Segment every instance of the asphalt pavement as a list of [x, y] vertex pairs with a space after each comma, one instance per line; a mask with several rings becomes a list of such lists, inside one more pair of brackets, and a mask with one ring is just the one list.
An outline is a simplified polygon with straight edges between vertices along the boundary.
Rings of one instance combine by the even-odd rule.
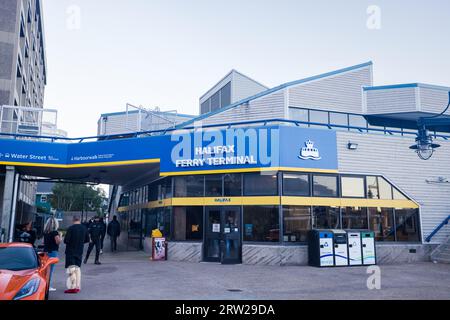
[[368, 274], [368, 267], [337, 268], [324, 269], [302, 266], [283, 266], [222, 265], [213, 263], [193, 263], [166, 261], [162, 262], [152, 262], [147, 254], [140, 252], [120, 252], [118, 253], [106, 253], [101, 256], [102, 266], [94, 265], [94, 258], [92, 254], [88, 264], [82, 266], [82, 291], [76, 295], [64, 294], [66, 277], [63, 260], [56, 266], [53, 285], [58, 290], [50, 294], [50, 300], [233, 300], [296, 300], [300, 299], [353, 300], [368, 299], [372, 300], [399, 299], [450, 299], [450, 265], [446, 264], [423, 263], [380, 266], [379, 275]]

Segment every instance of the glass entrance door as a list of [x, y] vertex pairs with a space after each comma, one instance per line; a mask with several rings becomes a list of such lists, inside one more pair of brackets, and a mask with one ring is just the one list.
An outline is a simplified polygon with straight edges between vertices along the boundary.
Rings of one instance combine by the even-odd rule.
[[221, 262], [221, 243], [222, 233], [221, 208], [207, 208], [205, 216], [206, 221], [205, 226], [204, 252], [204, 261], [209, 262]]
[[206, 207], [205, 222], [206, 229], [205, 229], [204, 252], [204, 261], [213, 262], [220, 262], [224, 264], [238, 264], [242, 262], [242, 257], [241, 222], [241, 209], [238, 207]]

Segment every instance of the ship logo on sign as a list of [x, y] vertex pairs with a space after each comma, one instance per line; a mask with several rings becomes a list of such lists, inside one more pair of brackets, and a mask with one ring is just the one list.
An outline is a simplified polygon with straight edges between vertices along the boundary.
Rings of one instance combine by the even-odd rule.
[[305, 143], [306, 147], [301, 148], [301, 152], [299, 158], [305, 160], [320, 160], [322, 159], [319, 152], [319, 149], [315, 148], [314, 146], [314, 142], [313, 142], [310, 140], [309, 140]]

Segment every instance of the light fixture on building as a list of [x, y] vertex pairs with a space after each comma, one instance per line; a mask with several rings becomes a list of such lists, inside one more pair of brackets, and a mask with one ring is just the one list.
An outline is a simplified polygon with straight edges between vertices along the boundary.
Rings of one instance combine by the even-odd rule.
[[348, 149], [351, 150], [357, 150], [359, 146], [359, 144], [351, 142], [349, 142], [347, 146]]
[[410, 147], [410, 149], [415, 150], [419, 157], [423, 160], [428, 160], [432, 157], [435, 150], [441, 145], [433, 143], [433, 139], [432, 135], [428, 131], [427, 127], [450, 126], [450, 119], [447, 117], [443, 117], [450, 108], [450, 91], [449, 94], [449, 101], [447, 107], [439, 114], [434, 116], [428, 117], [423, 117], [419, 118], [418, 123], [418, 136], [416, 139], [416, 144]]
[[438, 144], [433, 143], [433, 139], [431, 135], [424, 125], [419, 130], [418, 136], [416, 139], [416, 144], [410, 147], [410, 149], [415, 150], [421, 160], [428, 160], [433, 156], [435, 149], [439, 148], [441, 146]]
[[429, 184], [446, 184], [450, 183], [450, 180], [448, 178], [440, 176], [440, 177], [435, 178], [431, 179], [426, 179], [426, 182]]

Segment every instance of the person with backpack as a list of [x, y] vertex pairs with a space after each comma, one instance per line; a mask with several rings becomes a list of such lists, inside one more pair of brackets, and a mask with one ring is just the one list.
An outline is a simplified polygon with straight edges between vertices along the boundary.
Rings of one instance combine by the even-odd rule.
[[107, 231], [108, 236], [110, 237], [111, 243], [111, 251], [113, 252], [117, 251], [117, 239], [120, 235], [121, 229], [120, 223], [117, 220], [117, 216], [114, 216], [112, 221], [108, 224]]
[[102, 234], [103, 226], [100, 221], [100, 220], [99, 216], [95, 217], [93, 223], [90, 224], [88, 231], [90, 238], [90, 240], [88, 250], [86, 256], [84, 260], [85, 265], [88, 261], [90, 254], [95, 246], [96, 251], [95, 258], [95, 264], [97, 265], [101, 265], [99, 259], [101, 247], [101, 238]]

